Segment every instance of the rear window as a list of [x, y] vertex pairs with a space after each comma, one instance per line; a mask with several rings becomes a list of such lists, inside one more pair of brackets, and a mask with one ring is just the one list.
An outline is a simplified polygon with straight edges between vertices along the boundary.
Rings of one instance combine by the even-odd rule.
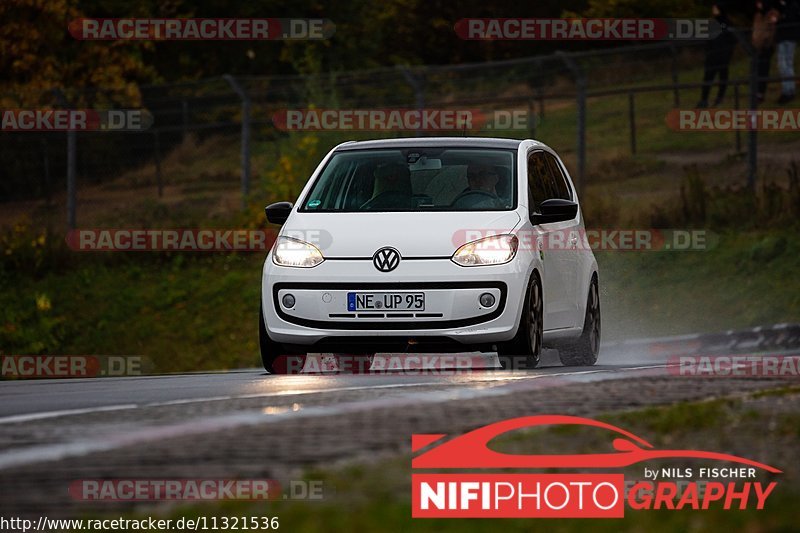
[[302, 204], [300, 210], [310, 212], [428, 211], [478, 211], [509, 210], [516, 208], [515, 151], [498, 149], [439, 148], [419, 148], [346, 151], [335, 153], [313, 185]]

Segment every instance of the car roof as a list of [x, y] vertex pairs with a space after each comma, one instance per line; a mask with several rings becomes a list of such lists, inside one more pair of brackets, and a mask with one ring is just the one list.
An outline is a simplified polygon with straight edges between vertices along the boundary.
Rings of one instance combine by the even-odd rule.
[[358, 141], [351, 141], [337, 147], [336, 151], [349, 151], [366, 149], [387, 148], [430, 147], [453, 147], [518, 149], [523, 140], [517, 139], [472, 137], [413, 137], [411, 138], [401, 138]]

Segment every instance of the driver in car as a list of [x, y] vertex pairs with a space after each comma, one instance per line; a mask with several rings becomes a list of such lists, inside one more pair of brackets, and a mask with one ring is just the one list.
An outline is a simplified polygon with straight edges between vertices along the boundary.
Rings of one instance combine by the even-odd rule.
[[485, 165], [479, 166], [471, 166], [468, 170], [467, 174], [468, 186], [452, 203], [453, 207], [472, 208], [498, 208], [502, 207], [502, 202], [496, 190], [499, 179], [499, 174], [491, 166]]

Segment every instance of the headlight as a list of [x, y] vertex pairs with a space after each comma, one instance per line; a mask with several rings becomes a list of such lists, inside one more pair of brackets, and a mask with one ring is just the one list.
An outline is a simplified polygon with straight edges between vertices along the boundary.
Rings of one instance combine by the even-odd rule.
[[506, 263], [512, 260], [516, 253], [518, 246], [518, 238], [513, 235], [496, 235], [467, 243], [462, 246], [456, 251], [452, 257], [452, 261], [461, 266], [470, 266], [497, 265]]
[[273, 261], [276, 265], [292, 267], [309, 268], [317, 266], [325, 260], [318, 248], [311, 244], [300, 240], [282, 236], [277, 239], [272, 253]]

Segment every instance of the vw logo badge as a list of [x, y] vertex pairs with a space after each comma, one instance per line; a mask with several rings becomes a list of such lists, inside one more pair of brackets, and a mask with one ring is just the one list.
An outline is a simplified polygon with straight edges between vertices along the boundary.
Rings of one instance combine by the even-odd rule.
[[378, 250], [373, 257], [373, 263], [376, 269], [382, 272], [389, 272], [395, 269], [399, 264], [401, 258], [400, 254], [395, 248], [386, 247]]

